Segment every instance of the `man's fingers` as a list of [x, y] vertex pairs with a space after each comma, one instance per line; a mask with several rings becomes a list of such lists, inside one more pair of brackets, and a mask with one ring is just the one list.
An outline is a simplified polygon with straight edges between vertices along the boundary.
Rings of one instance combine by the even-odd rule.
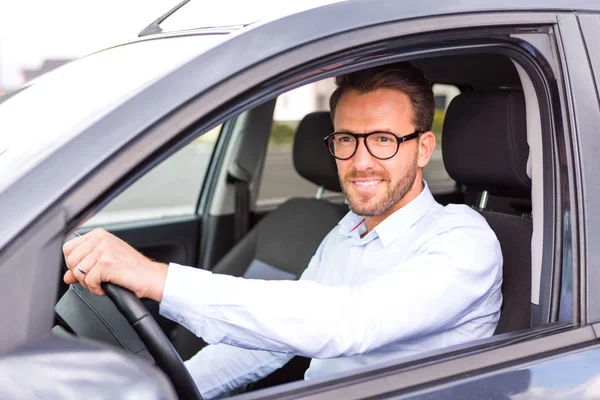
[[[92, 271], [98, 262], [100, 258], [100, 252], [96, 250], [91, 250], [93, 251], [72, 267], [71, 271], [75, 278], [88, 290], [88, 284], [86, 280], [91, 271]], [[81, 270], [77, 267], [78, 265], [81, 269]]]
[[105, 294], [101, 287], [102, 280], [102, 272], [100, 268], [93, 268], [84, 276], [84, 283], [82, 282], [86, 287], [89, 290], [95, 295], [104, 296]]
[[[143, 284], [148, 279], [144, 278], [148, 273], [146, 266], [153, 263], [128, 244], [103, 229], [96, 229], [82, 237], [74, 238], [63, 246], [66, 264], [69, 270], [63, 278], [66, 283], [71, 284], [78, 282], [84, 287], [97, 295], [105, 295], [101, 285], [102, 281], [109, 281], [132, 290], [139, 297], [145, 296], [147, 291]], [[154, 297], [159, 298], [162, 291], [155, 290], [151, 293], [158, 292]]]
[[[72, 270], [86, 258], [90, 256], [92, 252], [96, 251], [96, 241], [92, 239], [89, 239], [79, 244], [81, 245], [74, 248], [71, 252], [66, 258], [67, 267]], [[89, 261], [85, 264], [86, 266], [93, 267], [98, 257], [94, 257], [94, 259]]]
[[90, 239], [91, 235], [90, 234], [91, 232], [84, 235], [76, 237], [63, 244], [63, 252], [65, 256], [66, 259], [76, 247]]
[[79, 281], [77, 279], [71, 270], [67, 270], [69, 271], [66, 271], [63, 277], [64, 282], [70, 285], [75, 284]]

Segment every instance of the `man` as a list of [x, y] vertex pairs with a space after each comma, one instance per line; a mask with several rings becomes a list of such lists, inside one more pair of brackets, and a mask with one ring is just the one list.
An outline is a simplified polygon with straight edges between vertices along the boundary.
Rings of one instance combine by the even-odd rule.
[[502, 259], [499, 243], [484, 219], [464, 204], [443, 206], [436, 203], [422, 177], [422, 169], [429, 161], [435, 146], [435, 135], [430, 131], [434, 112], [434, 100], [430, 84], [420, 71], [405, 62], [347, 74], [336, 79], [338, 87], [331, 97], [331, 113], [336, 131], [325, 139], [330, 151], [336, 159], [340, 181], [351, 210], [322, 242], [299, 281], [264, 281], [230, 277], [174, 264], [166, 265], [150, 261], [120, 240], [99, 229], [65, 244], [64, 251], [69, 269], [64, 278], [67, 283], [81, 282], [96, 294], [102, 294], [101, 281], [110, 281], [130, 289], [139, 297], [147, 297], [159, 301], [162, 314], [182, 324], [210, 344], [186, 363], [204, 397], [218, 396], [238, 386], [257, 380], [283, 365], [296, 354], [313, 358], [305, 378], [316, 378], [364, 365], [491, 336], [498, 321], [501, 303]]

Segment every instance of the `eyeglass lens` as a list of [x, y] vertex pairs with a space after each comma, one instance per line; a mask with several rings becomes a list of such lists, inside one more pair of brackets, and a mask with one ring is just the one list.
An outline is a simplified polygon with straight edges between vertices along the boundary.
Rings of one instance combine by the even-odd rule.
[[[398, 140], [393, 134], [381, 132], [371, 134], [365, 138], [365, 144], [369, 152], [375, 157], [384, 159], [394, 156], [398, 149]], [[357, 138], [349, 134], [343, 133], [336, 133], [329, 138], [329, 144], [330, 150], [335, 157], [343, 159], [349, 158], [353, 155], [357, 148], [358, 142]]]

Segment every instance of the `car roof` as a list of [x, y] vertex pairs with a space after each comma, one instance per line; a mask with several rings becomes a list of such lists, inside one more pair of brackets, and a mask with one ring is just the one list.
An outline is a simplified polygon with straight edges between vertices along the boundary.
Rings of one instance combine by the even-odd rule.
[[[375, 23], [431, 16], [436, 16], [466, 13], [491, 12], [496, 11], [504, 12], [515, 11], [600, 11], [600, 3], [587, 0], [465, 0], [458, 2], [441, 2], [437, 0], [425, 0], [416, 2], [392, 0], [345, 0], [316, 7], [267, 20], [263, 20], [251, 18], [245, 21], [236, 21], [237, 25], [227, 26], [205, 26], [189, 27], [180, 31], [185, 33], [204, 31], [208, 29], [219, 29], [231, 32], [248, 26], [259, 25], [263, 23], [274, 23], [286, 26], [290, 29], [293, 25], [288, 24], [298, 16], [303, 19], [320, 16], [326, 25], [338, 25], [351, 22], [357, 23], [363, 19], [365, 26]], [[187, 8], [183, 7], [172, 14], [186, 13]], [[177, 31], [171, 29], [171, 33]]]

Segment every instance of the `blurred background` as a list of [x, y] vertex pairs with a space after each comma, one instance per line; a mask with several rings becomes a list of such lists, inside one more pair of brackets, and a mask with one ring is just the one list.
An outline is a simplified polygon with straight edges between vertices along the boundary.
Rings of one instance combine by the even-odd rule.
[[[114, 0], [92, 1], [62, 0], [45, 1], [39, 0], [0, 0], [0, 93], [10, 90], [69, 61], [110, 46], [134, 39], [142, 29], [181, 1], [178, 0]], [[273, 0], [234, 0], [216, 1], [193, 0], [185, 6], [186, 11], [175, 15], [165, 22], [164, 29], [171, 30], [195, 26], [232, 25], [251, 22], [335, 2], [340, 0], [309, 0], [295, 1]]]
[[[0, 93], [8, 92], [27, 82], [74, 60], [99, 50], [135, 39], [144, 28], [178, 4], [182, 0], [114, 0], [92, 1], [60, 0], [0, 0]], [[158, 166], [118, 196], [92, 219], [88, 221], [90, 225], [183, 215], [195, 212], [196, 203], [205, 172], [220, 131], [219, 126], [202, 136]], [[292, 144], [298, 122], [310, 112], [329, 110], [329, 96], [335, 87], [333, 79], [329, 78], [297, 88], [278, 96], [266, 160], [266, 167], [256, 201], [257, 208], [277, 204], [289, 197], [314, 196], [318, 188], [296, 173], [292, 160]], [[160, 26], [165, 32], [200, 27], [247, 24], [343, 0], [223, 0], [219, 1], [191, 0]], [[443, 117], [450, 100], [459, 93], [458, 88], [447, 85], [434, 85], [436, 108], [433, 130], [440, 143]], [[431, 187], [453, 187], [455, 184], [444, 169], [439, 145], [425, 171], [425, 178]], [[192, 175], [181, 171], [196, 171]]]

